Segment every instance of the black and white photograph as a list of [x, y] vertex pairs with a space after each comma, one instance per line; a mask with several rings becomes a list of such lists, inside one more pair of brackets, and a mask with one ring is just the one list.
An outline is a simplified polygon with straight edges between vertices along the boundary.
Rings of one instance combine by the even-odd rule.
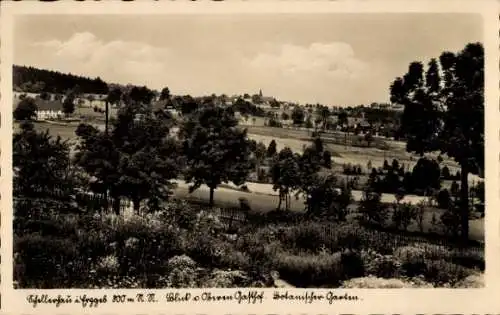
[[22, 14], [12, 17], [11, 109], [3, 99], [2, 112], [12, 116], [12, 279], [14, 289], [90, 289], [303, 288], [342, 289], [485, 288], [485, 212], [485, 173], [485, 22], [482, 14], [459, 12], [369, 12], [189, 14], [107, 14], [103, 11], [95, 14]]

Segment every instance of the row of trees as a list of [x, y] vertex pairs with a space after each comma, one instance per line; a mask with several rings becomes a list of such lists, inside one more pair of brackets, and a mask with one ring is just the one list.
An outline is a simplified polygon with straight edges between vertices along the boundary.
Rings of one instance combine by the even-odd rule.
[[45, 92], [52, 93], [64, 94], [68, 91], [74, 89], [75, 86], [78, 86], [81, 93], [106, 94], [108, 93], [108, 87], [106, 83], [98, 77], [94, 79], [53, 71], [39, 69], [31, 67], [13, 65], [13, 85], [21, 90], [26, 92], [37, 93]]

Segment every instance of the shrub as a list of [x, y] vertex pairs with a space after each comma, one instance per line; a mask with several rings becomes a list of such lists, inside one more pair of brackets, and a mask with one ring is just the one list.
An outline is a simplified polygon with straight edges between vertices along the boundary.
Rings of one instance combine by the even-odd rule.
[[186, 255], [176, 256], [168, 260], [167, 264], [169, 273], [167, 278], [167, 282], [169, 287], [180, 288], [191, 288], [196, 287], [196, 278], [197, 280], [196, 267], [197, 267], [196, 262]]
[[381, 289], [404, 288], [433, 288], [432, 284], [420, 280], [406, 279], [393, 279], [395, 278], [388, 279], [380, 278], [372, 276], [357, 278], [350, 279], [342, 283], [341, 288], [368, 288]]
[[347, 250], [342, 252], [341, 259], [342, 270], [344, 278], [351, 278], [363, 276], [365, 273], [365, 267], [361, 255], [355, 251]]
[[248, 286], [250, 282], [250, 278], [245, 272], [238, 270], [230, 271], [232, 270], [219, 270], [215, 269], [205, 280], [202, 280], [200, 286], [206, 288], [233, 288], [244, 287]]
[[388, 212], [386, 206], [382, 204], [381, 199], [381, 194], [365, 191], [364, 194], [362, 201], [361, 199], [359, 210], [362, 215], [363, 220], [368, 223], [373, 223], [382, 227], [387, 219]]
[[425, 251], [422, 247], [412, 246], [404, 246], [396, 249], [394, 255], [402, 264], [402, 269], [405, 275], [409, 277], [412, 277], [425, 274], [426, 269], [426, 265], [424, 259], [425, 255]]
[[401, 267], [402, 265], [398, 258], [392, 255], [383, 255], [374, 251], [367, 250], [369, 251], [361, 251], [361, 257], [365, 270], [365, 274], [385, 278], [392, 278], [401, 276], [402, 271]]
[[450, 207], [451, 197], [451, 196], [448, 190], [447, 189], [444, 189], [440, 190], [436, 198], [437, 200], [438, 207], [442, 209], [447, 209]]
[[411, 222], [417, 218], [417, 212], [416, 207], [408, 203], [404, 203], [402, 204], [395, 204], [393, 213], [392, 220], [396, 228], [398, 229], [400, 228], [406, 231]]
[[86, 257], [82, 257], [76, 245], [71, 239], [42, 236], [39, 234], [31, 234], [14, 238], [14, 249], [16, 260], [16, 270], [15, 279], [18, 283], [20, 287], [46, 289], [76, 286], [80, 285], [88, 273], [89, 267], [88, 261], [84, 261]]
[[484, 274], [480, 273], [482, 274], [475, 274], [471, 275], [460, 281], [453, 287], [457, 288], [483, 288], [485, 287]]
[[443, 259], [439, 260], [426, 260], [426, 269], [425, 278], [430, 282], [434, 283], [439, 286], [454, 286], [460, 281], [464, 279], [474, 273], [473, 270], [451, 263]]
[[330, 254], [311, 255], [306, 253], [302, 254], [291, 254], [287, 252], [278, 252], [273, 260], [273, 264], [280, 275], [282, 279], [297, 287], [318, 287], [326, 285], [339, 285], [343, 275], [340, 253]]

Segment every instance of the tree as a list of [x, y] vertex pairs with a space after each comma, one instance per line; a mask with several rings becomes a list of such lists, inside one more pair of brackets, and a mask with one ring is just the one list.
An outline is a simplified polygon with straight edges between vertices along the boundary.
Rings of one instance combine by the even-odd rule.
[[315, 137], [313, 142], [314, 144], [314, 146], [313, 146], [317, 153], [322, 153], [324, 150], [323, 141], [320, 136], [316, 137]]
[[290, 193], [291, 193], [299, 188], [301, 182], [301, 178], [299, 162], [299, 158], [296, 154], [295, 155], [289, 147], [284, 147], [275, 158], [272, 165], [271, 170], [273, 189], [279, 191], [279, 203], [277, 209], [281, 210], [282, 201], [285, 200], [285, 210], [289, 210], [288, 198]]
[[312, 127], [313, 129], [313, 124], [312, 122], [311, 117], [312, 116], [308, 115], [305, 122], [305, 128], [311, 129]]
[[96, 99], [95, 98], [93, 94], [89, 94], [87, 97], [87, 99], [89, 102], [90, 106], [92, 106], [92, 102]]
[[42, 100], [49, 101], [50, 99], [50, 94], [46, 92], [42, 92], [40, 95], [40, 97]]
[[13, 135], [13, 159], [14, 187], [15, 195], [20, 195], [30, 197], [40, 195], [44, 197], [58, 191], [64, 191], [66, 196], [70, 196], [74, 187], [73, 180], [72, 171], [70, 167], [69, 145], [67, 141], [63, 141], [60, 137], [54, 138], [49, 134], [49, 130], [42, 132], [37, 132], [31, 122], [23, 122], [21, 125], [21, 131]]
[[374, 139], [373, 134], [372, 136], [371, 132], [367, 132], [364, 137], [364, 139], [367, 143], [367, 144], [369, 148]]
[[159, 99], [162, 100], [166, 100], [170, 99], [170, 91], [168, 87], [164, 87], [166, 88], [163, 88], [161, 92], [160, 97]]
[[215, 189], [222, 183], [232, 182], [237, 185], [243, 184], [251, 168], [249, 160], [250, 148], [246, 130], [242, 130], [237, 127], [238, 122], [233, 111], [209, 105], [201, 108], [186, 120], [181, 129], [180, 134], [184, 144], [184, 152], [187, 162], [186, 180], [193, 184], [190, 188], [190, 193], [205, 183], [210, 189], [210, 206], [213, 205]]
[[274, 157], [276, 155], [277, 151], [277, 145], [275, 140], [273, 139], [269, 144], [268, 148], [267, 149], [267, 156], [270, 157]]
[[392, 169], [397, 172], [399, 171], [400, 167], [398, 160], [394, 159], [393, 158], [392, 165]]
[[192, 113], [196, 111], [198, 109], [199, 105], [199, 104], [195, 99], [188, 95], [189, 96], [180, 97], [176, 98], [176, 102], [180, 108], [180, 110], [183, 115], [187, 115]]
[[29, 97], [26, 97], [19, 103], [13, 113], [13, 115], [14, 119], [18, 121], [25, 120], [31, 120], [36, 117], [36, 113], [38, 109], [34, 99]]
[[322, 129], [325, 130], [327, 126], [328, 122], [328, 118], [330, 117], [331, 113], [328, 107], [326, 106], [322, 106], [318, 108], [318, 116], [320, 117], [322, 124]]
[[139, 103], [146, 104], [150, 104], [154, 97], [155, 96], [152, 90], [148, 89], [146, 86], [140, 87], [134, 86], [130, 91], [128, 94], [128, 98], [132, 101]]
[[347, 126], [348, 124], [348, 115], [346, 111], [341, 111], [338, 116], [338, 120], [339, 124], [343, 126]]
[[281, 119], [284, 120], [289, 120], [290, 118], [290, 117], [286, 112], [282, 112]]
[[412, 171], [412, 181], [414, 189], [422, 190], [420, 191], [425, 192], [431, 189], [439, 189], [441, 185], [440, 180], [441, 182], [440, 170], [439, 165], [437, 161], [426, 158], [420, 158], [417, 162]]
[[303, 109], [298, 106], [296, 106], [293, 110], [291, 116], [294, 125], [300, 125], [304, 122], [305, 114]]
[[362, 215], [363, 220], [368, 223], [373, 223], [382, 227], [387, 219], [387, 208], [382, 204], [381, 199], [381, 195], [382, 194], [365, 190], [363, 194], [363, 198], [360, 202], [359, 210]]
[[258, 175], [259, 169], [260, 171], [260, 166], [262, 162], [265, 158], [267, 154], [267, 149], [264, 143], [260, 142], [255, 146], [254, 152], [256, 163], [256, 170]]
[[[119, 197], [126, 197], [132, 200], [135, 212], [139, 210], [142, 201], [148, 198], [149, 208], [158, 209], [160, 202], [167, 199], [174, 185], [170, 180], [176, 178], [180, 164], [179, 158], [177, 153], [180, 149], [177, 143], [168, 136], [169, 131], [167, 122], [150, 112], [145, 112], [145, 116], [139, 120], [135, 119], [136, 113], [141, 107], [126, 106], [120, 110], [110, 135], [107, 135], [91, 126], [82, 124], [78, 127], [76, 132], [80, 139], [75, 158], [76, 162], [98, 181], [95, 186], [109, 193], [114, 200], [115, 206], [119, 206]], [[115, 211], [119, 213], [119, 208], [115, 207]]]
[[326, 149], [323, 153], [323, 166], [326, 168], [331, 169], [332, 163], [331, 156], [331, 152], [327, 150]]
[[449, 168], [446, 166], [445, 165], [442, 169], [441, 174], [442, 178], [445, 179], [449, 179], [451, 176]]
[[443, 52], [439, 58], [439, 62], [435, 59], [431, 59], [425, 74], [422, 63], [414, 62], [410, 64], [408, 73], [396, 79], [390, 87], [391, 95], [391, 102], [404, 105], [401, 128], [407, 140], [407, 150], [423, 155], [424, 153], [438, 150], [455, 159], [461, 167], [460, 210], [461, 237], [464, 242], [468, 239], [469, 229], [468, 174], [484, 174], [484, 51], [481, 43], [470, 43], [459, 53]]
[[107, 101], [112, 105], [118, 105], [120, 102], [122, 98], [122, 92], [120, 89], [116, 88], [115, 88], [111, 90], [110, 90], [107, 95]]
[[75, 109], [75, 105], [74, 103], [75, 99], [74, 94], [69, 94], [65, 99], [63, 103], [63, 110], [64, 114], [68, 115], [73, 113]]

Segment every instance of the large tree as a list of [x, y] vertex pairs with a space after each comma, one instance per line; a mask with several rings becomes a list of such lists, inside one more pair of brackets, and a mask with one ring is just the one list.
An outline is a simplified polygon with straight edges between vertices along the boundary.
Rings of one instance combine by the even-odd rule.
[[166, 88], [163, 88], [160, 94], [160, 98], [158, 99], [162, 100], [166, 100], [170, 99], [170, 91], [168, 87], [164, 87]]
[[13, 156], [14, 188], [15, 194], [31, 197], [41, 194], [43, 196], [50, 193], [63, 190], [69, 195], [71, 192], [73, 176], [70, 165], [69, 146], [68, 141], [63, 141], [60, 137], [54, 138], [50, 135], [48, 130], [41, 132], [36, 131], [31, 122], [22, 122], [20, 132], [14, 134], [13, 139]]
[[281, 210], [282, 201], [285, 200], [285, 210], [289, 209], [289, 194], [299, 189], [301, 182], [301, 176], [299, 160], [300, 158], [296, 153], [295, 155], [289, 147], [284, 147], [274, 159], [271, 171], [273, 185], [273, 189], [279, 191], [279, 203], [277, 209]]
[[34, 99], [29, 97], [25, 97], [27, 98], [22, 99], [20, 103], [17, 106], [13, 113], [14, 119], [19, 121], [22, 120], [30, 120], [36, 117], [37, 107], [37, 106]]
[[423, 155], [424, 153], [438, 150], [455, 159], [461, 167], [460, 213], [461, 223], [461, 235], [464, 241], [468, 239], [469, 229], [468, 174], [484, 174], [484, 51], [481, 43], [470, 43], [459, 53], [443, 52], [438, 60], [431, 59], [425, 72], [422, 62], [414, 62], [410, 64], [408, 73], [394, 81], [390, 88], [392, 102], [401, 104], [405, 106], [402, 118], [402, 130], [408, 140], [406, 150]]
[[[77, 131], [80, 141], [76, 158], [77, 163], [97, 179], [98, 186], [109, 192], [111, 197], [115, 200], [115, 205], [119, 204], [120, 197], [126, 197], [131, 199], [134, 205], [134, 210], [138, 211], [142, 201], [148, 198], [150, 207], [157, 208], [162, 200], [167, 199], [173, 186], [171, 179], [176, 178], [179, 168], [178, 145], [169, 135], [168, 123], [162, 118], [157, 117], [149, 110], [140, 106], [126, 106], [120, 110], [110, 135], [101, 132], [89, 125], [80, 125]], [[139, 111], [143, 114], [139, 119], [136, 115]]]
[[294, 125], [299, 125], [303, 124], [305, 117], [305, 113], [303, 109], [299, 106], [296, 106], [293, 110], [291, 116]]
[[232, 110], [222, 108], [208, 104], [200, 108], [186, 119], [180, 130], [180, 135], [183, 140], [187, 169], [185, 175], [185, 179], [192, 184], [190, 191], [194, 191], [204, 184], [210, 188], [210, 204], [212, 207], [214, 200], [214, 192], [221, 183], [232, 182], [237, 185], [243, 184], [251, 168], [250, 158], [250, 144], [246, 131], [237, 127], [238, 122]]

